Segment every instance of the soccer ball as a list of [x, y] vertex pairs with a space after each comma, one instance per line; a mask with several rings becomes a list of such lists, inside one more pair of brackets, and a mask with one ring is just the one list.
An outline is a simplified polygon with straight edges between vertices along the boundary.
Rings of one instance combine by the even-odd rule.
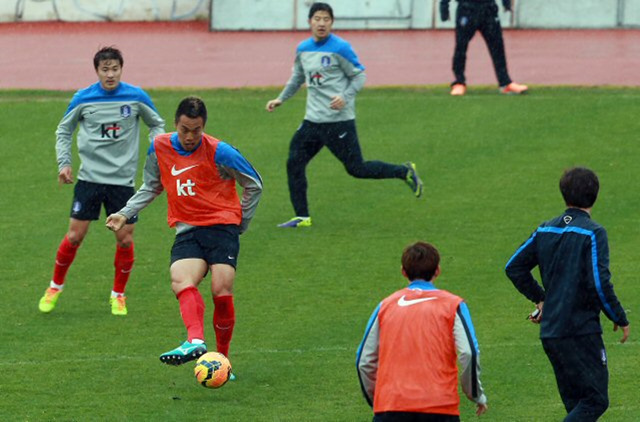
[[232, 370], [230, 362], [223, 354], [215, 352], [209, 352], [202, 355], [197, 361], [194, 369], [194, 373], [197, 380], [202, 386], [209, 388], [220, 388], [228, 381]]

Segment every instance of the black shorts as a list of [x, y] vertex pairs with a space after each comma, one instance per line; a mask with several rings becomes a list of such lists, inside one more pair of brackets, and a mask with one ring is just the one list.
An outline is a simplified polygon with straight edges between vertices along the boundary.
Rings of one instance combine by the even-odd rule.
[[437, 414], [432, 414], [413, 412], [396, 412], [391, 411], [387, 412], [382, 412], [374, 415], [373, 422], [459, 422], [460, 420], [459, 416], [455, 415]]
[[198, 258], [206, 261], [208, 265], [219, 264], [227, 264], [236, 268], [239, 251], [239, 236], [240, 228], [236, 225], [214, 225], [216, 226], [196, 227], [176, 236], [171, 253], [171, 264], [181, 259]]
[[[70, 217], [79, 220], [99, 220], [101, 208], [103, 204], [107, 215], [107, 216], [116, 212], [123, 208], [135, 192], [134, 188], [129, 186], [124, 186], [101, 184], [78, 180], [74, 189], [74, 196], [72, 204]], [[135, 215], [131, 219], [127, 220], [127, 224], [133, 224], [137, 222], [139, 216]]]

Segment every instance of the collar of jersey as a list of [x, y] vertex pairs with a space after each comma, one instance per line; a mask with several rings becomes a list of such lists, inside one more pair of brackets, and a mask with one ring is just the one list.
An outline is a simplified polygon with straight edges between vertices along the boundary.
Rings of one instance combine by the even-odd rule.
[[180, 142], [178, 137], [177, 132], [174, 132], [171, 137], [171, 143], [174, 150], [179, 154], [183, 156], [188, 156], [198, 150], [202, 143], [202, 140], [194, 150], [190, 151], [185, 151]]
[[413, 281], [409, 284], [408, 288], [412, 290], [438, 290], [431, 282], [423, 280], [418, 279]]
[[573, 207], [571, 207], [566, 209], [565, 214], [567, 214], [571, 215], [575, 217], [579, 216], [583, 216], [589, 219], [591, 218], [590, 214], [587, 212], [581, 209]]
[[325, 44], [329, 42], [333, 35], [331, 32], [326, 38], [320, 41], [315, 41], [315, 40], [312, 36], [311, 39], [316, 47], [321, 47], [325, 45]]

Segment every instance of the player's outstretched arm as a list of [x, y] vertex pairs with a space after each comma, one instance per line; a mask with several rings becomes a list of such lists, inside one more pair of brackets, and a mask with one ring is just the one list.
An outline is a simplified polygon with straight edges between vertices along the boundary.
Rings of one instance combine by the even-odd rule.
[[278, 99], [275, 99], [268, 101], [265, 108], [266, 108], [267, 111], [271, 112], [275, 110], [275, 108], [279, 107], [282, 103], [282, 101]]
[[106, 220], [106, 227], [111, 230], [115, 232], [119, 231], [121, 229], [125, 226], [127, 219], [124, 215], [116, 213], [108, 216]]

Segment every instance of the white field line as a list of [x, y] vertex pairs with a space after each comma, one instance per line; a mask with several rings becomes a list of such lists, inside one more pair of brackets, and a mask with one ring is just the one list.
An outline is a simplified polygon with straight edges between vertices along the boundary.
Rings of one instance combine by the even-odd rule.
[[[321, 347], [305, 349], [300, 348], [292, 349], [269, 349], [261, 348], [237, 350], [232, 351], [234, 355], [271, 354], [288, 354], [299, 355], [317, 353], [323, 353], [346, 352], [352, 351], [355, 357], [358, 344], [353, 347], [336, 346], [330, 347]], [[126, 355], [112, 356], [97, 355], [64, 359], [55, 359], [56, 363], [96, 362], [101, 361], [142, 360], [149, 360], [149, 354], [130, 356]], [[480, 341], [480, 351], [486, 350], [512, 348], [525, 348], [542, 347], [540, 341], [534, 342], [524, 342], [502, 343], [484, 344]], [[4, 360], [0, 361], [0, 367], [18, 365], [42, 365], [42, 360]], [[606, 348], [636, 346], [640, 345], [640, 341], [628, 341], [623, 345], [617, 342], [606, 344]], [[160, 349], [156, 354], [161, 354]]]

